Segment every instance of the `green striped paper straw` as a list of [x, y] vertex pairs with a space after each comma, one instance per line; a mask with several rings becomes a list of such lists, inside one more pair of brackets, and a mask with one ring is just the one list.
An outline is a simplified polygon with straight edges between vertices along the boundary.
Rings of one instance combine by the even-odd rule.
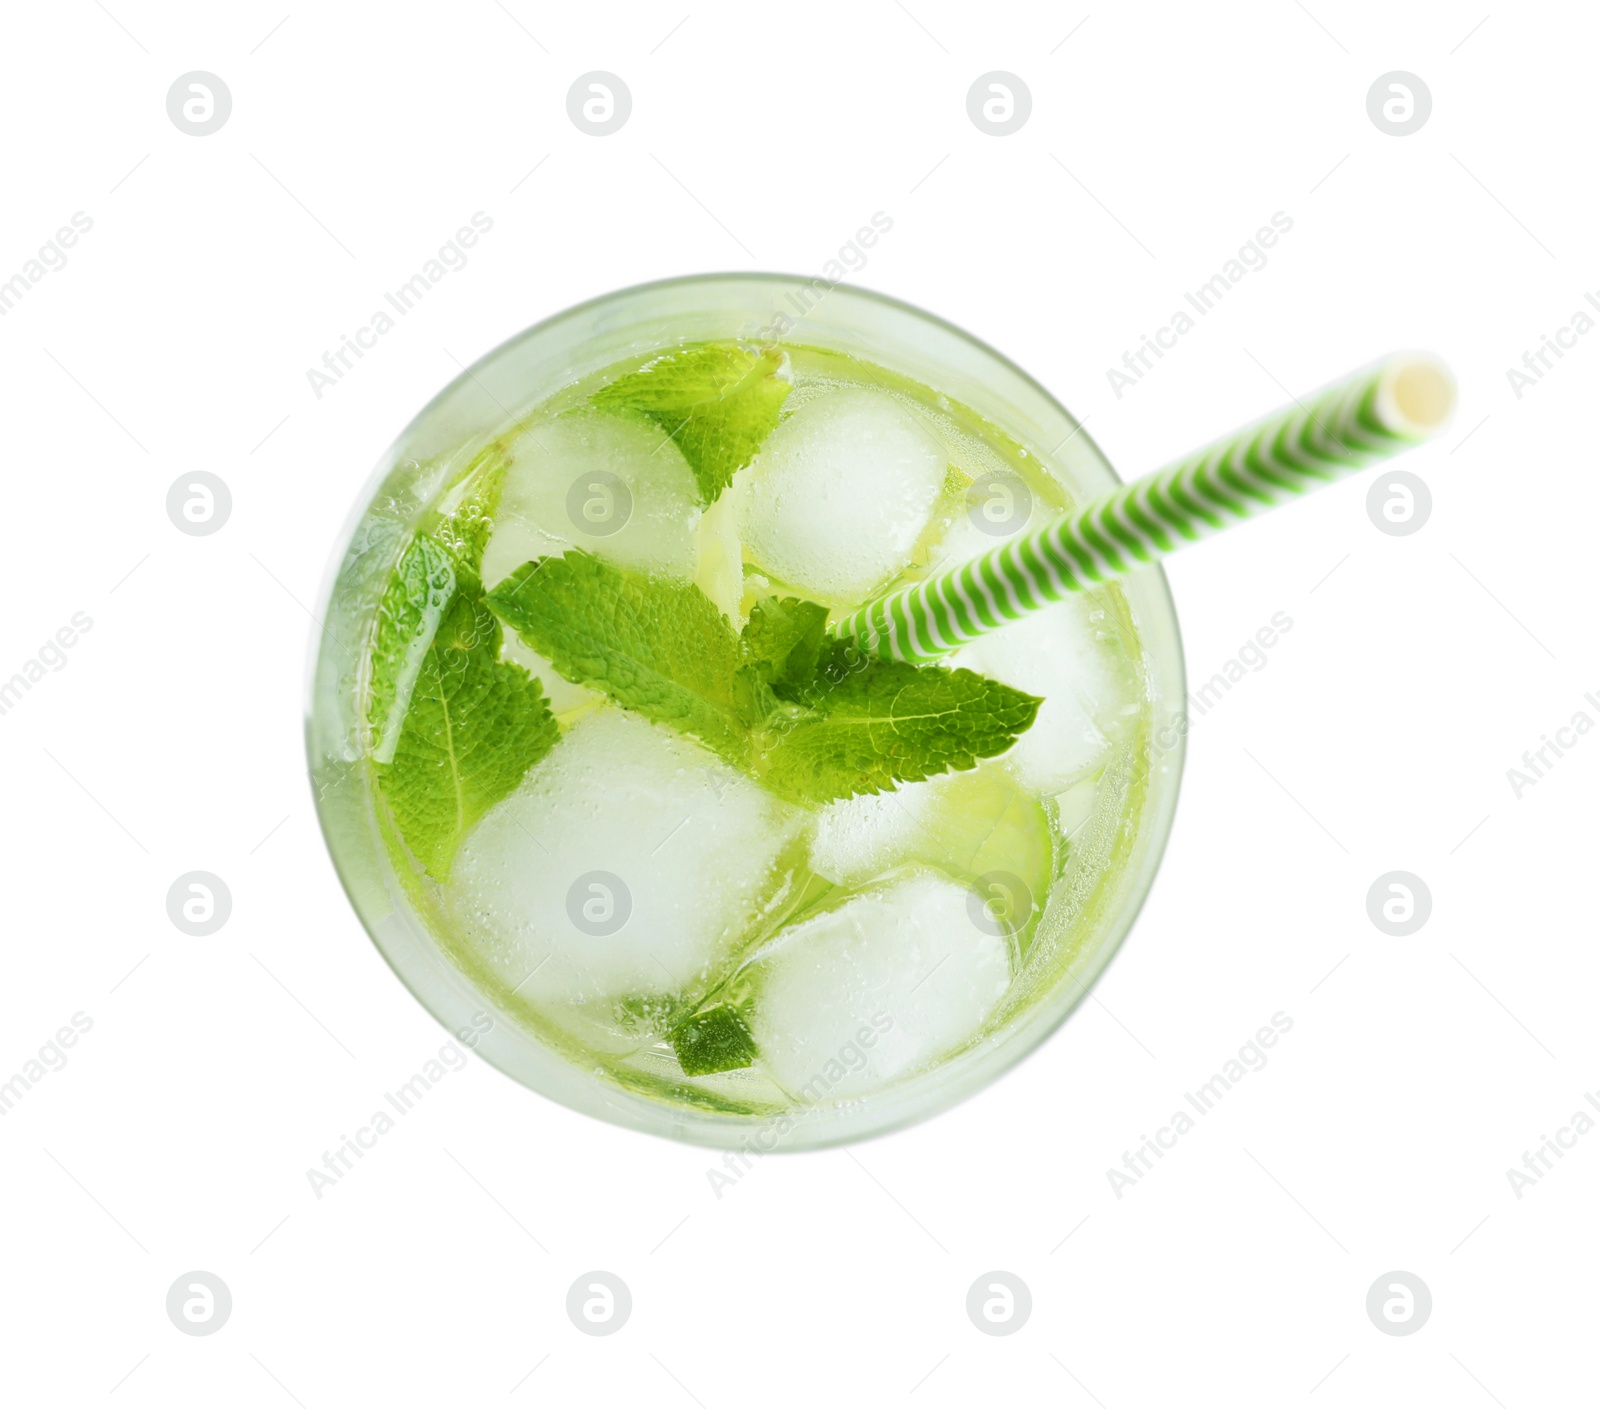
[[885, 659], [918, 662], [934, 661], [981, 635], [1085, 587], [1135, 571], [1186, 544], [1430, 438], [1447, 421], [1455, 402], [1454, 380], [1441, 362], [1425, 354], [1392, 356], [1144, 478], [1135, 480], [1044, 526], [952, 569], [880, 598], [835, 623], [831, 633]]

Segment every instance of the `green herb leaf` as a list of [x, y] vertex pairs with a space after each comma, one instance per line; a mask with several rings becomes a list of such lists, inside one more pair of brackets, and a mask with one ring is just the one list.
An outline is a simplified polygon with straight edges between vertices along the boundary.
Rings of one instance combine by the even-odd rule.
[[592, 399], [597, 407], [628, 407], [643, 412], [674, 439], [694, 473], [705, 505], [716, 501], [738, 470], [746, 467], [778, 421], [781, 407], [793, 386], [783, 375], [787, 358], [775, 347], [754, 351], [736, 344], [712, 343], [666, 353], [601, 389]]
[[406, 845], [435, 880], [445, 879], [463, 836], [492, 807], [520, 784], [528, 769], [554, 747], [560, 733], [538, 683], [520, 665], [500, 661], [501, 627], [483, 601], [474, 579], [455, 594], [422, 661], [392, 761], [376, 765], [378, 783]]
[[880, 661], [823, 635], [826, 609], [806, 601], [770, 599], [758, 604], [740, 638], [698, 587], [654, 579], [609, 565], [575, 548], [562, 557], [536, 560], [515, 571], [487, 600], [489, 607], [570, 681], [602, 690], [619, 704], [687, 732], [791, 801], [822, 802], [976, 766], [978, 759], [1004, 752], [1031, 723], [1041, 700], [969, 671]]
[[425, 534], [419, 534], [406, 549], [384, 590], [380, 602], [371, 657], [368, 717], [373, 736], [372, 757], [383, 764], [392, 761], [414, 688], [447, 607], [456, 596], [455, 560], [439, 541]]
[[576, 548], [562, 557], [534, 560], [509, 575], [487, 599], [491, 609], [570, 681], [599, 689], [624, 706], [682, 730], [728, 758], [738, 761], [747, 751], [751, 690], [736, 676], [740, 662], [737, 639], [718, 609], [698, 587], [654, 579], [609, 565]]
[[671, 1041], [686, 1076], [701, 1076], [750, 1067], [759, 1051], [747, 1024], [737, 1009], [727, 1005], [718, 1005], [696, 1014], [671, 1034]]
[[918, 781], [950, 771], [974, 768], [979, 759], [1003, 753], [1032, 724], [1042, 700], [967, 670], [883, 661], [863, 655], [845, 643], [827, 642], [815, 682], [800, 695], [801, 709], [771, 717], [756, 734], [753, 765], [768, 787], [792, 800], [818, 802], [889, 789], [896, 781]]
[[367, 715], [377, 782], [406, 846], [434, 879], [445, 879], [461, 839], [483, 814], [517, 787], [529, 768], [553, 747], [560, 733], [539, 685], [521, 666], [499, 661], [503, 630], [486, 605], [478, 572], [508, 460], [497, 443], [481, 453], [462, 477], [458, 503], [412, 540], [394, 570], [381, 598], [372, 649]]
[[367, 719], [371, 730], [373, 759], [383, 763], [392, 762], [400, 731], [421, 667], [445, 611], [455, 596], [458, 569], [467, 577], [477, 576], [510, 459], [504, 447], [496, 441], [478, 454], [459, 478], [455, 508], [434, 514], [401, 556], [380, 600], [370, 662]]
[[741, 653], [780, 697], [791, 698], [815, 681], [826, 628], [827, 609], [818, 604], [793, 598], [768, 598], [756, 603], [741, 635]]
[[459, 482], [465, 487], [460, 500], [441, 520], [433, 530], [439, 540], [459, 562], [476, 574], [480, 570], [484, 552], [493, 528], [493, 517], [498, 507], [510, 456], [505, 446], [497, 440], [479, 453], [469, 465]]

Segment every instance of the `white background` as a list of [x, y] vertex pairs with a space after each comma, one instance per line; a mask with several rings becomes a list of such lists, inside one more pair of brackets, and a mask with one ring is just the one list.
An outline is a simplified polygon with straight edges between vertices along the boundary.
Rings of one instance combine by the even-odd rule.
[[[80, 0], [7, 12], [5, 279], [81, 209], [94, 229], [0, 321], [9, 525], [0, 676], [9, 677], [79, 610], [95, 625], [0, 723], [5, 776], [6, 980], [0, 987], [0, 1077], [80, 1010], [93, 1030], [0, 1121], [5, 1398], [20, 1404], [559, 1403], [806, 1404], [844, 1388], [856, 1402], [1083, 1404], [1569, 1404], [1592, 1379], [1599, 1132], [1517, 1199], [1505, 1174], [1600, 1086], [1592, 880], [1597, 733], [1516, 799], [1505, 772], [1600, 688], [1592, 624], [1596, 335], [1517, 399], [1505, 373], [1596, 291], [1595, 16], [1587, 6], [1309, 2], [1208, 5], [710, 4], [265, 7]], [[878, 209], [895, 221], [857, 281], [932, 309], [1005, 351], [1061, 395], [1125, 475], [1143, 471], [1394, 347], [1433, 347], [1457, 369], [1463, 404], [1449, 434], [1404, 463], [1432, 488], [1432, 518], [1408, 538], [1373, 527], [1364, 475], [1184, 555], [1170, 566], [1193, 678], [1209, 677], [1279, 610], [1294, 629], [1194, 730], [1178, 821], [1148, 908], [1096, 996], [1044, 1049], [976, 1099], [913, 1130], [852, 1149], [761, 1161], [717, 1198], [711, 1153], [617, 1130], [553, 1106], [473, 1058], [320, 1202], [305, 1173], [445, 1040], [368, 943], [331, 873], [305, 782], [300, 720], [310, 615], [337, 533], [383, 446], [462, 363], [569, 303], [648, 278], [715, 269], [815, 271]], [[495, 222], [470, 259], [320, 401], [305, 374], [477, 210]], [[1295, 1027], [1194, 1132], [1119, 1201], [1105, 1174], [1277, 1010]], [[1294, 230], [1156, 369], [1118, 400], [1105, 373], [1280, 209]], [[618, 1335], [580, 1336], [563, 1309], [573, 1279], [599, 1267], [627, 1281], [635, 1307]], [[173, 878], [203, 868], [227, 880], [234, 914], [210, 939], [180, 934], [164, 909]], [[191, 1268], [223, 1278], [235, 1309], [215, 1336], [180, 1336], [163, 1310], [168, 1286]], [[167, 486], [200, 469], [231, 486], [233, 517], [214, 537], [184, 537], [165, 517]], [[1029, 1284], [1033, 1316], [1017, 1335], [980, 1336], [964, 1312], [968, 1286], [994, 1268]], [[1367, 888], [1394, 868], [1421, 875], [1434, 896], [1429, 924], [1397, 940], [1368, 922]], [[1418, 1334], [1380, 1335], [1364, 1311], [1368, 1286], [1394, 1268], [1424, 1279], [1435, 1308]], [[1435, 107], [1415, 136], [1386, 136], [1366, 116], [1368, 86], [1395, 68], [1422, 76]], [[966, 116], [968, 86], [994, 68], [1023, 77], [1034, 112], [1015, 136], [986, 136]], [[168, 121], [167, 88], [193, 68], [220, 74], [234, 97], [228, 124], [198, 139]], [[633, 117], [603, 140], [568, 122], [567, 87], [594, 68], [623, 77]]]

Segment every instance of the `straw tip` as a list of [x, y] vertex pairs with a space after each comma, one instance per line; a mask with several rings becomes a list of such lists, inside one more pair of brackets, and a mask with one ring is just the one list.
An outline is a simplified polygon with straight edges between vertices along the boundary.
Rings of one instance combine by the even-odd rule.
[[1378, 411], [1385, 424], [1398, 433], [1420, 439], [1433, 435], [1448, 422], [1457, 404], [1455, 378], [1441, 359], [1427, 353], [1409, 353], [1394, 357], [1385, 364], [1378, 391]]

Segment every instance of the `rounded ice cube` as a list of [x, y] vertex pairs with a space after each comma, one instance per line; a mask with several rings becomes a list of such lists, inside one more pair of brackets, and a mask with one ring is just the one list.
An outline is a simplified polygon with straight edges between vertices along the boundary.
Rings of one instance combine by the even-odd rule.
[[750, 1024], [765, 1069], [796, 1099], [807, 1104], [860, 1097], [936, 1060], [973, 1036], [1004, 994], [1012, 976], [1006, 940], [974, 918], [975, 893], [936, 874], [918, 871], [890, 880], [788, 930], [757, 960]]
[[898, 399], [884, 392], [848, 387], [808, 401], [773, 430], [752, 465], [737, 479], [745, 549], [760, 567], [787, 586], [827, 605], [854, 605], [907, 569], [939, 498], [948, 468], [945, 446], [928, 423]]
[[693, 577], [696, 563], [696, 532], [701, 516], [695, 477], [674, 442], [647, 418], [630, 412], [581, 410], [535, 421], [515, 439], [482, 565], [482, 578], [491, 588], [524, 563], [577, 546], [619, 566], [680, 578]]
[[972, 770], [950, 773], [925, 781], [900, 783], [892, 790], [837, 800], [819, 809], [810, 855], [810, 867], [823, 878], [839, 885], [860, 885], [912, 863], [937, 869], [958, 879], [977, 879], [997, 873], [1018, 879], [1029, 895], [1041, 902], [1050, 887], [1054, 849], [1048, 809], [999, 760], [990, 760]]
[[812, 869], [834, 884], [856, 884], [872, 879], [906, 859], [925, 830], [930, 815], [939, 805], [941, 780], [902, 783], [886, 791], [842, 798], [823, 806], [818, 815], [810, 859]]
[[1121, 665], [1103, 624], [1105, 607], [1097, 592], [1077, 593], [982, 636], [949, 657], [949, 665], [966, 668], [1043, 698], [1035, 722], [1004, 757], [1025, 786], [1047, 795], [1060, 792], [1096, 768], [1108, 752], [1137, 696], [1126, 667]]
[[801, 814], [681, 734], [612, 707], [583, 714], [514, 794], [490, 811], [464, 842], [453, 869], [450, 896], [464, 936], [519, 994], [538, 1003], [569, 1004], [696, 994], [734, 953], [776, 880], [774, 865], [801, 825]]

